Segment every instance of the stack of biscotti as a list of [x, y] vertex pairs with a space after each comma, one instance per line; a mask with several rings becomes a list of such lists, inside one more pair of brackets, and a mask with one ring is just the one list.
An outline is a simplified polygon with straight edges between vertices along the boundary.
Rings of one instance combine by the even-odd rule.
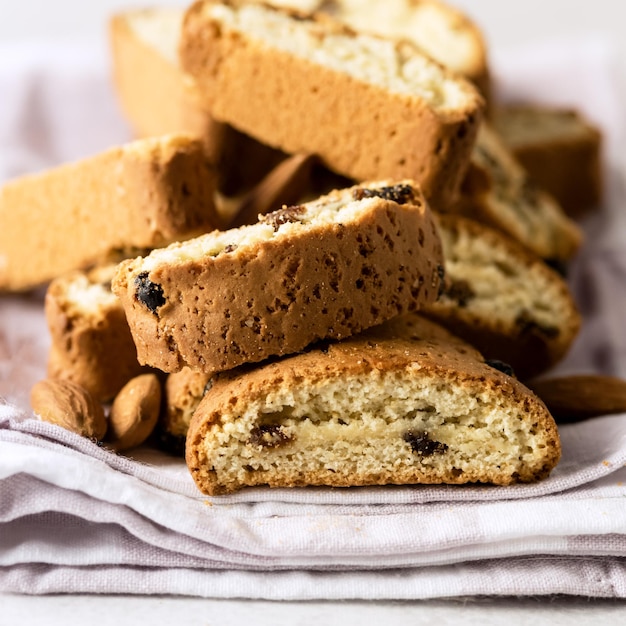
[[[131, 368], [148, 366], [171, 374], [166, 384], [167, 432], [178, 441], [187, 431], [187, 460], [200, 488], [213, 494], [264, 483], [271, 486], [489, 482], [498, 484], [541, 479], [559, 459], [558, 432], [544, 404], [518, 381], [503, 360], [510, 359], [522, 378], [552, 365], [565, 353], [577, 331], [578, 315], [561, 278], [500, 233], [457, 217], [434, 218], [429, 209], [454, 212], [463, 202], [476, 162], [476, 141], [484, 103], [476, 88], [395, 33], [392, 39], [374, 35], [366, 24], [350, 27], [332, 17], [233, 0], [196, 2], [183, 18], [139, 11], [118, 17], [112, 24], [117, 83], [125, 111], [142, 135], [182, 129], [193, 132], [204, 158], [217, 164], [209, 186], [213, 198], [232, 172], [227, 153], [232, 148], [243, 165], [253, 149], [269, 146], [293, 155], [281, 180], [296, 181], [318, 159], [333, 172], [362, 182], [280, 208], [262, 196], [282, 186], [268, 179], [247, 196], [238, 218], [252, 224], [191, 238], [192, 230], [141, 246], [153, 251], [116, 266], [111, 295], [92, 273], [55, 280], [49, 291], [49, 320], [59, 320], [51, 368], [59, 385], [78, 382], [99, 401], [113, 399], [111, 418], [122, 415], [140, 422], [141, 406], [128, 409], [134, 389], [159, 389], [128, 372], [104, 392], [70, 369], [81, 323], [106, 331], [99, 313], [114, 309], [137, 351], [128, 361]], [[414, 16], [426, 33], [459, 29], [473, 51], [471, 24], [438, 3], [391, 3], [396, 16]], [[488, 194], [474, 193], [473, 202], [492, 208], [494, 189], [506, 188], [510, 201], [524, 186], [515, 172], [512, 185], [492, 182]], [[487, 360], [470, 345], [414, 312], [436, 318], [486, 350]], [[537, 363], [527, 364], [525, 349], [538, 343], [543, 351]], [[568, 241], [561, 252], [539, 252], [545, 257], [568, 258], [577, 242]], [[481, 73], [456, 67], [478, 82], [488, 75], [483, 61]], [[356, 20], [358, 2], [337, 4]], [[236, 175], [235, 193], [246, 192], [246, 176]], [[248, 205], [270, 211], [254, 221]], [[112, 420], [108, 426], [119, 450], [120, 435]], [[486, 335], [494, 346], [513, 345], [502, 352], [490, 351]], [[168, 103], [156, 95], [164, 89], [174, 94]], [[489, 312], [483, 302], [491, 297], [499, 304]], [[448, 66], [468, 55], [452, 52]], [[180, 62], [172, 53], [179, 45]]]

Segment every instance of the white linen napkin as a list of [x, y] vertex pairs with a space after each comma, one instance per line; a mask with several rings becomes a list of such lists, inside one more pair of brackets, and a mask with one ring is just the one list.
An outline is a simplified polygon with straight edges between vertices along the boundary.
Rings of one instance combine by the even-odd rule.
[[[182, 461], [145, 446], [124, 458], [60, 428], [35, 420], [27, 405], [30, 386], [45, 375], [48, 342], [40, 294], [0, 298], [0, 448], [0, 590], [34, 594], [61, 592], [175, 594], [220, 598], [315, 599], [414, 599], [479, 595], [513, 595], [574, 594], [599, 597], [626, 597], [626, 415], [610, 416], [562, 427], [563, 459], [549, 479], [537, 484], [499, 488], [486, 486], [424, 486], [339, 489], [250, 489], [225, 497], [206, 497], [197, 491]], [[5, 178], [81, 156], [125, 139], [127, 132], [117, 113], [103, 62], [80, 55], [29, 55], [19, 67], [0, 65], [0, 177]], [[625, 204], [618, 177], [610, 170], [606, 206], [587, 221], [588, 240], [572, 272], [573, 288], [586, 317], [583, 332], [561, 370], [626, 374], [626, 337], [621, 322], [626, 300], [626, 254], [619, 249], [626, 231], [620, 216]], [[608, 161], [615, 167], [621, 135], [606, 49], [594, 43], [547, 49], [538, 60], [524, 52], [502, 59], [494, 71], [505, 94], [543, 100], [542, 84], [564, 95], [574, 82], [587, 97], [585, 111], [605, 126]]]

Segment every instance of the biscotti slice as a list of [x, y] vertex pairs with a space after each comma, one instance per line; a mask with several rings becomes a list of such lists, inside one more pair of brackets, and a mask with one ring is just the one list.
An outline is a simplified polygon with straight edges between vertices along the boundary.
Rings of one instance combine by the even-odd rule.
[[481, 354], [432, 323], [412, 315], [392, 320], [390, 327], [374, 329], [345, 341], [318, 346], [296, 356], [218, 375], [194, 414], [187, 438], [186, 459], [192, 476], [201, 491], [210, 495], [229, 493], [245, 486], [266, 485], [277, 487], [324, 485], [339, 487], [392, 484], [445, 483], [459, 484], [477, 482], [505, 485], [544, 479], [559, 460], [560, 446], [556, 425], [542, 402], [515, 379], [483, 362]]
[[471, 165], [461, 190], [460, 201], [452, 210], [462, 213], [508, 234], [536, 254], [546, 260], [564, 262], [570, 259], [579, 248], [582, 237], [580, 229], [564, 212], [552, 197], [535, 186], [530, 180], [526, 172], [513, 156], [497, 133], [487, 124], [483, 122], [473, 151]]
[[52, 281], [47, 290], [45, 300], [45, 314], [51, 338], [51, 346], [47, 372], [51, 378], [69, 380], [83, 386], [96, 400], [110, 401], [126, 383], [145, 369], [138, 363], [136, 350], [123, 308], [118, 298], [111, 292], [110, 283], [115, 271], [115, 265], [109, 265], [90, 272], [75, 271]]
[[211, 386], [212, 375], [185, 367], [181, 371], [168, 375], [164, 387], [165, 394], [164, 411], [158, 427], [160, 445], [169, 452], [180, 456], [184, 456], [185, 441], [191, 419], [204, 394]]
[[498, 107], [494, 112], [493, 123], [503, 140], [534, 181], [554, 196], [569, 215], [576, 217], [597, 206], [602, 196], [601, 133], [576, 111], [562, 108], [532, 105], [511, 105]]
[[411, 178], [419, 182], [426, 197], [435, 207], [454, 198], [467, 167], [483, 104], [478, 91], [468, 82], [438, 65], [410, 42], [390, 40], [355, 32], [324, 14], [309, 15], [258, 4], [235, 1], [225, 2], [197, 2], [186, 12], [180, 46], [181, 65], [195, 80], [214, 116], [269, 145], [290, 153], [315, 153], [333, 171], [359, 181]]
[[447, 327], [451, 331], [476, 346], [486, 358], [499, 360], [509, 364], [520, 379], [527, 379], [545, 371], [554, 365], [567, 353], [579, 330], [581, 319], [566, 283], [560, 275], [546, 265], [541, 259], [507, 236], [474, 221], [453, 215], [438, 216], [438, 225], [443, 244], [446, 274], [446, 286], [439, 300], [424, 309], [424, 314]]
[[477, 25], [466, 15], [455, 7], [438, 0], [386, 0], [382, 2], [367, 0], [270, 0], [269, 4], [294, 8], [309, 12], [318, 11], [327, 13], [358, 31], [387, 37], [412, 41], [438, 62], [470, 80], [476, 85], [488, 101], [491, 92], [486, 47], [483, 35]]
[[284, 155], [247, 137], [229, 126], [214, 120], [198, 93], [193, 80], [182, 72], [179, 65], [177, 51], [184, 9], [170, 7], [125, 11], [114, 16], [110, 22], [110, 40], [114, 84], [123, 111], [138, 137], [148, 137], [177, 132], [188, 133], [203, 140], [209, 157], [216, 165], [218, 172], [218, 187], [226, 194], [238, 194], [244, 192], [264, 176]]
[[71, 270], [84, 268], [117, 256], [136, 254], [137, 249], [149, 249], [212, 230], [216, 223], [214, 203], [215, 175], [211, 162], [206, 158], [201, 142], [186, 135], [169, 135], [163, 137], [138, 141], [108, 150], [94, 157], [8, 182], [0, 190], [0, 290], [23, 290], [37, 286]]
[[318, 339], [346, 337], [404, 312], [414, 310], [436, 299], [442, 277], [441, 245], [431, 213], [418, 188], [412, 182], [372, 183], [337, 191], [309, 203], [283, 208], [265, 215], [255, 224], [208, 235], [152, 252], [149, 256], [120, 264], [112, 288], [122, 301], [138, 350], [139, 361], [172, 373], [186, 366], [206, 372], [229, 369], [245, 362], [257, 362], [271, 356], [296, 352]]

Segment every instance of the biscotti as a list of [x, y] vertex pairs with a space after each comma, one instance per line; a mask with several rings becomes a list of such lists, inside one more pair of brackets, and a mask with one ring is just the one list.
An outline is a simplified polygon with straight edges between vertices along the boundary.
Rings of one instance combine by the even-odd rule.
[[499, 360], [510, 365], [519, 379], [526, 379], [544, 372], [554, 365], [566, 354], [577, 335], [582, 320], [565, 281], [538, 257], [507, 236], [474, 221], [457, 216], [438, 216], [438, 225], [443, 244], [446, 274], [446, 286], [439, 300], [424, 309], [424, 314], [443, 325], [478, 348], [485, 358]]
[[283, 154], [259, 143], [226, 125], [214, 120], [198, 93], [193, 80], [180, 69], [177, 51], [184, 11], [179, 8], [161, 8], [127, 11], [114, 16], [109, 23], [114, 85], [123, 112], [138, 137], [149, 137], [178, 132], [184, 132], [202, 139], [208, 156], [216, 165], [219, 189], [227, 194], [240, 194], [260, 180], [270, 168], [284, 158]]
[[364, 485], [480, 482], [501, 485], [538, 480], [548, 475], [561, 456], [557, 427], [542, 401], [515, 379], [483, 362], [481, 354], [435, 325], [412, 314], [342, 342], [323, 344], [306, 352], [252, 368], [218, 375], [194, 414], [187, 438], [186, 459], [192, 476], [201, 491], [211, 495], [229, 493], [245, 486], [266, 485], [277, 487], [320, 485], [343, 487]]
[[8, 182], [0, 190], [0, 290], [22, 290], [34, 287], [72, 270], [82, 268], [121, 255], [129, 256], [137, 251], [166, 245], [171, 241], [187, 238], [214, 229], [217, 220], [213, 199], [215, 188], [214, 168], [206, 158], [201, 141], [185, 135], [170, 135], [164, 137], [137, 141], [84, 160]]
[[47, 289], [45, 301], [45, 314], [51, 338], [51, 346], [48, 367], [49, 378], [69, 380], [82, 386], [98, 401], [110, 401], [128, 381], [142, 372], [142, 368], [137, 359], [136, 350], [121, 303], [110, 289], [110, 282], [116, 267], [112, 265], [88, 273], [76, 271], [52, 281]]
[[543, 259], [564, 263], [570, 259], [579, 248], [582, 238], [581, 230], [563, 211], [554, 199], [534, 185], [523, 168], [513, 156], [496, 132], [488, 124], [482, 123], [472, 155], [471, 165], [462, 186], [459, 202], [452, 210], [484, 223], [508, 234]]
[[163, 414], [158, 427], [160, 446], [169, 452], [180, 456], [184, 456], [185, 441], [191, 419], [205, 392], [210, 388], [212, 375], [185, 367], [181, 371], [168, 375], [164, 386], [165, 396]]
[[372, 183], [337, 191], [308, 203], [280, 209], [264, 216], [255, 224], [208, 235], [151, 252], [147, 257], [121, 263], [113, 282], [113, 291], [121, 298], [138, 351], [139, 361], [172, 373], [186, 366], [206, 372], [229, 369], [240, 364], [298, 351], [318, 339], [346, 337], [401, 313], [414, 310], [436, 299], [443, 274], [441, 245], [431, 213], [416, 185], [408, 181]]
[[316, 154], [329, 169], [358, 181], [414, 178], [433, 207], [452, 201], [465, 173], [483, 107], [482, 97], [470, 83], [439, 66], [410, 42], [389, 40], [355, 32], [323, 14], [305, 15], [256, 3], [228, 2], [197, 2], [186, 12], [181, 39], [180, 53], [182, 68], [193, 76], [214, 117], [229, 124], [267, 144], [289, 153]]
[[601, 133], [575, 110], [533, 105], [510, 105], [497, 108], [494, 113], [493, 123], [503, 140], [534, 181], [554, 196], [569, 215], [577, 217], [597, 206], [602, 197]]
[[485, 41], [480, 29], [463, 13], [456, 8], [437, 0], [386, 0], [382, 3], [369, 0], [335, 0], [331, 2], [324, 0], [270, 0], [268, 4], [299, 9], [303, 11], [318, 11], [327, 13], [358, 31], [387, 37], [411, 40], [438, 62], [470, 80], [477, 86], [488, 102], [491, 90]]

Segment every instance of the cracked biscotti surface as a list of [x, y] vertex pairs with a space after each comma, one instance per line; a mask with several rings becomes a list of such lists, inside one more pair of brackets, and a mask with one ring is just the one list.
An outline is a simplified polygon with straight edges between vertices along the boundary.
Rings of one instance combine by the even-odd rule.
[[48, 365], [49, 377], [72, 381], [84, 387], [99, 401], [110, 401], [130, 379], [142, 373], [143, 369], [137, 359], [136, 350], [123, 308], [118, 298], [110, 291], [110, 283], [116, 267], [111, 265], [91, 272], [76, 271], [52, 281], [47, 290], [45, 300], [45, 314], [51, 338], [51, 346]]
[[207, 372], [229, 369], [243, 363], [260, 361], [268, 357], [296, 352], [318, 339], [346, 337], [402, 313], [414, 310], [436, 299], [442, 277], [442, 248], [431, 213], [418, 188], [408, 181], [371, 183], [337, 191], [306, 204], [283, 208], [263, 216], [256, 224], [200, 237], [151, 252], [148, 256], [119, 264], [112, 290], [120, 297], [136, 343], [140, 362], [174, 373], [186, 366]]
[[23, 290], [37, 286], [74, 269], [81, 269], [123, 254], [129, 256], [138, 250], [162, 246], [176, 239], [187, 238], [212, 229], [216, 223], [213, 196], [215, 189], [214, 169], [207, 159], [200, 141], [186, 135], [169, 135], [164, 137], [142, 140], [109, 150], [94, 157], [8, 182], [0, 190], [0, 291]]
[[457, 9], [438, 0], [386, 0], [382, 2], [367, 0], [270, 0], [268, 4], [299, 9], [303, 11], [318, 11], [327, 13], [358, 31], [412, 41], [438, 62], [472, 81], [487, 99], [490, 92], [490, 84], [485, 41], [479, 28], [467, 16]]
[[565, 262], [575, 254], [581, 244], [582, 236], [580, 229], [563, 211], [556, 201], [548, 194], [537, 188], [496, 132], [483, 121], [472, 153], [471, 166], [461, 188], [460, 201], [453, 209], [508, 234], [540, 257], [547, 260]]
[[541, 259], [507, 236], [474, 221], [457, 216], [441, 216], [437, 219], [444, 252], [446, 275], [446, 286], [439, 300], [425, 308], [424, 313], [476, 346], [486, 358], [502, 360], [512, 366], [519, 379], [527, 379], [548, 369], [559, 361], [567, 352], [578, 333], [581, 319], [566, 283], [562, 277], [544, 263]]
[[358, 33], [322, 14], [311, 16], [254, 3], [235, 2], [197, 2], [186, 13], [179, 52], [183, 69], [193, 76], [215, 118], [230, 124], [261, 141], [289, 153], [314, 153], [333, 171], [357, 180], [413, 178], [419, 182], [426, 197], [435, 206], [450, 201], [455, 195], [464, 175], [481, 115], [482, 99], [474, 86], [438, 65], [408, 41], [395, 41]]
[[560, 446], [557, 428], [545, 405], [518, 381], [484, 363], [480, 353], [432, 323], [410, 314], [345, 341], [322, 345], [296, 356], [218, 375], [195, 412], [187, 438], [186, 458], [190, 472], [201, 491], [211, 495], [228, 493], [245, 486], [264, 485], [283, 487], [314, 485], [347, 486], [394, 484], [487, 482], [502, 485], [544, 479], [559, 460]]
[[494, 112], [493, 122], [494, 126], [517, 159], [539, 185], [554, 196], [569, 215], [576, 216], [596, 207], [602, 194], [601, 133], [576, 111], [569, 109], [524, 105], [510, 105], [497, 108]]

